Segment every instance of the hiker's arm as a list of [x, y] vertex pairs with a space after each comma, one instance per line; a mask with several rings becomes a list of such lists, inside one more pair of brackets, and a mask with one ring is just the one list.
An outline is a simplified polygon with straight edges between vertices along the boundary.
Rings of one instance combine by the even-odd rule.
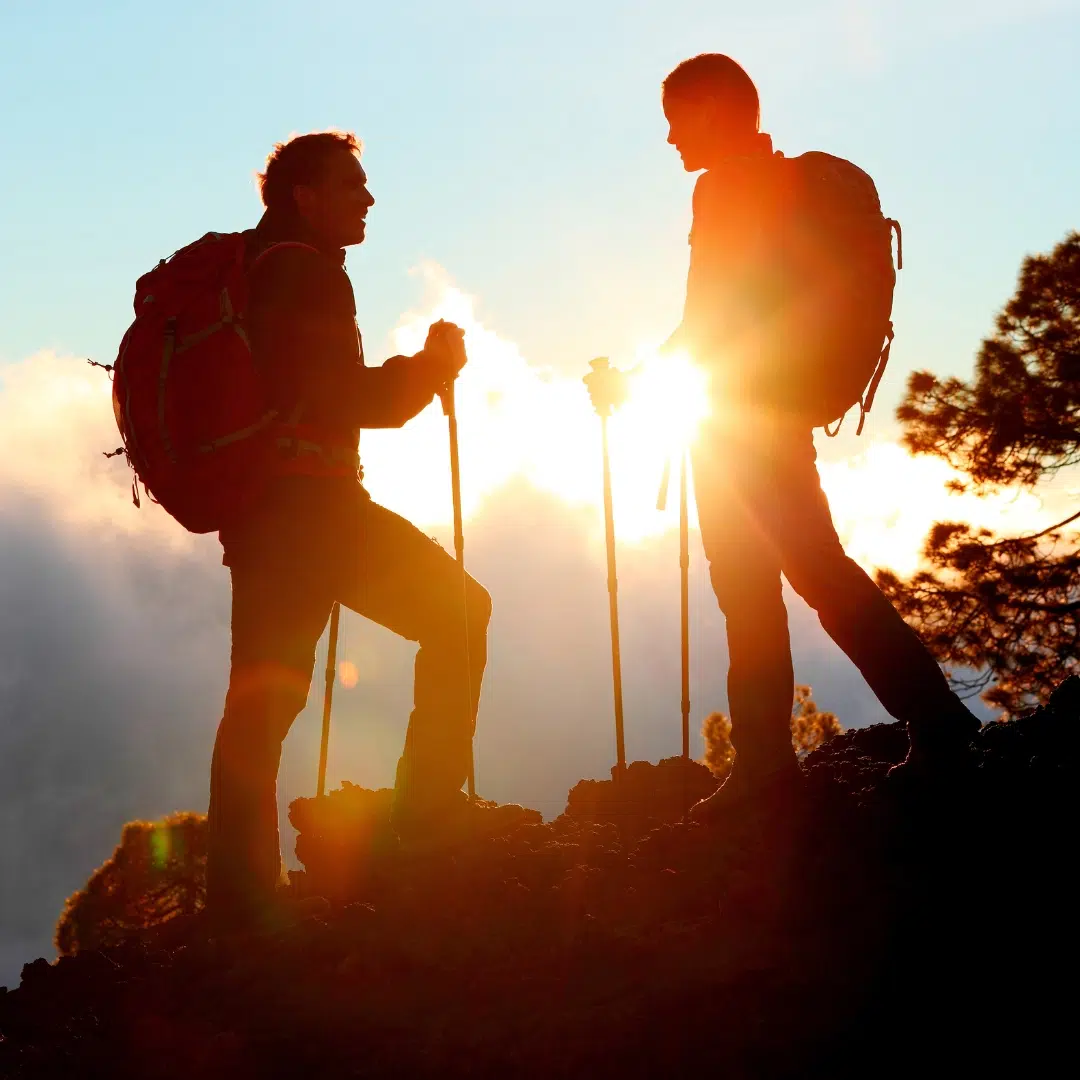
[[455, 379], [466, 361], [463, 331], [453, 324], [440, 320], [430, 326], [423, 350], [411, 356], [394, 356], [378, 368], [362, 369], [372, 375], [378, 372], [383, 382], [376, 392], [366, 396], [363, 400], [383, 404], [373, 410], [370, 418], [361, 421], [360, 427], [399, 427], [425, 408], [439, 390]]
[[436, 383], [425, 377], [417, 356], [398, 355], [388, 358], [382, 365], [374, 367], [360, 367], [351, 374], [349, 390], [352, 426], [370, 429], [401, 427], [430, 404], [436, 393]]
[[270, 404], [287, 417], [301, 404], [303, 421], [342, 429], [399, 427], [429, 404], [439, 385], [421, 358], [398, 356], [377, 367], [365, 367], [355, 323], [352, 292], [346, 275], [321, 255], [298, 249], [285, 249], [267, 256], [252, 277], [248, 322], [253, 352], [267, 384]]
[[723, 244], [718, 226], [717, 197], [703, 175], [695, 186], [693, 202], [693, 222], [689, 239], [690, 256], [682, 318], [680, 324], [662, 347], [663, 352], [686, 351], [699, 362], [707, 364], [714, 362], [718, 344], [723, 334], [725, 319], [724, 275], [721, 269]]

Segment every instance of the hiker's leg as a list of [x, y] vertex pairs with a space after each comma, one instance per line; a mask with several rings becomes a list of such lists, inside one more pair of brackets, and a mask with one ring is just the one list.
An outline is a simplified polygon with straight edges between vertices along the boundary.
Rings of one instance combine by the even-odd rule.
[[232, 652], [230, 678], [224, 713], [218, 730], [211, 769], [207, 889], [208, 907], [243, 916], [272, 894], [280, 872], [276, 779], [284, 737], [307, 700], [316, 646], [331, 607], [325, 587], [320, 588], [310, 573], [290, 572], [262, 559], [236, 559], [232, 567]]
[[460, 566], [442, 547], [405, 519], [370, 501], [365, 509], [351, 577], [341, 588], [342, 603], [420, 646], [415, 659], [414, 704], [397, 773], [397, 799], [414, 805], [445, 800], [461, 789], [468, 775], [472, 740], [486, 660], [486, 637], [491, 608], [490, 595], [470, 576], [464, 589]]
[[775, 551], [753, 517], [741, 492], [733, 483], [731, 445], [721, 434], [705, 433], [695, 450], [693, 461], [695, 495], [703, 545], [709, 565], [712, 586], [725, 619], [729, 655], [728, 692], [733, 744], [737, 752], [734, 776], [751, 783], [792, 763], [793, 759], [790, 729], [794, 682], [786, 608], [782, 597], [780, 566]]
[[774, 497], [760, 508], [780, 554], [783, 572], [794, 589], [817, 611], [823, 627], [856, 665], [885, 708], [899, 720], [907, 722], [913, 730], [954, 717], [970, 719], [970, 715], [949, 688], [945, 677], [931, 654], [874, 583], [871, 577], [842, 550], [815, 464], [816, 457], [810, 430], [789, 432], [773, 457]]

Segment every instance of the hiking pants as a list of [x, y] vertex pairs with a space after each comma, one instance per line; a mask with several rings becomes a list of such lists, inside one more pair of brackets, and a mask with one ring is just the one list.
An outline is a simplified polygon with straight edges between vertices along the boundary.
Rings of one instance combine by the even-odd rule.
[[209, 818], [208, 899], [211, 904], [256, 902], [271, 893], [280, 873], [276, 783], [283, 740], [307, 700], [318, 641], [336, 601], [419, 645], [415, 661], [414, 704], [396, 777], [396, 797], [414, 808], [452, 798], [468, 777], [472, 739], [486, 659], [486, 632], [491, 610], [489, 594], [470, 577], [465, 599], [460, 566], [446, 551], [409, 522], [365, 497], [346, 515], [344, 533], [329, 543], [298, 551], [295, 545], [253, 544], [228, 553], [232, 578], [232, 647], [229, 689], [213, 753]]
[[811, 429], [765, 422], [736, 429], [714, 425], [704, 431], [693, 451], [694, 484], [701, 534], [714, 591], [726, 621], [729, 656], [728, 691], [733, 740], [741, 769], [756, 777], [785, 764], [792, 753], [790, 730], [794, 681], [787, 616], [781, 589], [781, 575], [817, 613], [824, 629], [853, 661], [888, 712], [914, 729], [961, 709], [936, 661], [864, 570], [843, 552], [819, 478]]

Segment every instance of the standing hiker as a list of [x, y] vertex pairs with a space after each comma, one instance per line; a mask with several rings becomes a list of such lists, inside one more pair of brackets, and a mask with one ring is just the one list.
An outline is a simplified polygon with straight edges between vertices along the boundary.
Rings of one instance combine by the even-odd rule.
[[[910, 751], [903, 770], [909, 775], [963, 758], [979, 723], [953, 693], [934, 659], [869, 577], [842, 549], [817, 472], [812, 431], [858, 402], [864, 415], [887, 354], [881, 347], [891, 335], [892, 266], [890, 221], [881, 217], [872, 181], [848, 163], [816, 153], [793, 161], [773, 152], [770, 136], [760, 132], [758, 91], [743, 69], [724, 54], [702, 54], [677, 66], [663, 84], [663, 107], [669, 126], [668, 142], [677, 149], [687, 172], [703, 171], [694, 190], [690, 263], [683, 320], [668, 346], [686, 348], [710, 375], [713, 415], [693, 448], [693, 468], [701, 534], [714, 591], [726, 621], [729, 655], [728, 694], [737, 759], [726, 785], [690, 812], [698, 820], [712, 820], [750, 790], [793, 782], [798, 775], [790, 734], [794, 679], [781, 574], [817, 613], [824, 628], [850, 657], [887, 710], [909, 727]], [[827, 198], [836, 175], [856, 187], [860, 205], [829, 207], [842, 226], [822, 225], [831, 248], [805, 219], [813, 198]], [[852, 235], [869, 222], [875, 262], [856, 266], [839, 239], [849, 221]]]
[[259, 181], [266, 212], [248, 239], [248, 334], [255, 365], [267, 383], [271, 405], [286, 422], [280, 430], [269, 483], [251, 506], [219, 532], [232, 582], [232, 648], [230, 684], [214, 750], [209, 814], [208, 909], [242, 924], [258, 921], [272, 901], [280, 867], [275, 784], [283, 740], [307, 699], [318, 641], [336, 600], [419, 645], [415, 666], [415, 700], [395, 783], [394, 823], [399, 834], [429, 834], [483, 812], [460, 790], [469, 772], [472, 736], [485, 664], [490, 599], [483, 587], [463, 574], [452, 557], [408, 521], [373, 502], [362, 485], [358, 457], [359, 428], [398, 428], [426, 407], [456, 376], [466, 361], [462, 331], [451, 324], [434, 323], [422, 351], [367, 368], [356, 324], [354, 294], [343, 265], [346, 247], [363, 242], [366, 216], [374, 203], [353, 134], [305, 134], [275, 148]]

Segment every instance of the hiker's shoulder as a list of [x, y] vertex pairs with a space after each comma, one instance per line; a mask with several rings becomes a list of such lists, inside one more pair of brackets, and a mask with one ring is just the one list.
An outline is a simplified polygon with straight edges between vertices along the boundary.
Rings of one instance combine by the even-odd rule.
[[258, 303], [263, 297], [276, 300], [288, 296], [295, 301], [310, 301], [322, 306], [338, 306], [335, 301], [343, 305], [352, 301], [352, 287], [341, 260], [309, 244], [300, 241], [278, 240], [267, 241], [256, 238], [249, 261], [249, 280], [253, 302]]
[[780, 151], [771, 151], [765, 154], [740, 158], [733, 158], [703, 172], [699, 175], [695, 184], [693, 199], [695, 208], [706, 208], [713, 203], [726, 203], [753, 198], [765, 187], [772, 187], [785, 182], [797, 168], [798, 159], [788, 158]]
[[263, 273], [285, 270], [293, 270], [303, 273], [344, 274], [344, 252], [340, 250], [326, 250], [304, 221], [298, 215], [268, 210], [255, 227], [247, 233], [247, 260], [252, 271]]
[[281, 240], [268, 240], [256, 236], [250, 250], [249, 273], [254, 277], [268, 278], [297, 276], [348, 280], [341, 260], [303, 241]]

